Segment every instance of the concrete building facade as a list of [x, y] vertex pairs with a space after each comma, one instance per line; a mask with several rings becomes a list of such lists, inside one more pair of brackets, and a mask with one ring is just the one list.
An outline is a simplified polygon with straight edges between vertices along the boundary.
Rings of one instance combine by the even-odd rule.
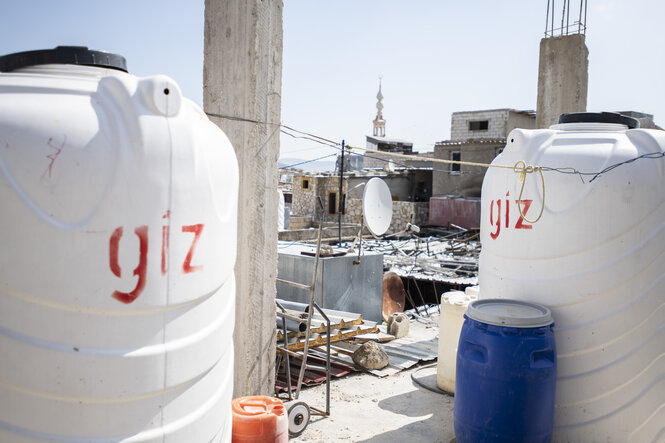
[[[505, 147], [507, 134], [515, 128], [535, 129], [535, 113], [531, 111], [523, 111], [511, 109], [495, 109], [452, 113], [451, 122], [451, 140], [435, 143], [434, 157], [438, 159], [482, 163], [490, 163]], [[433, 172], [432, 195], [437, 196], [444, 196], [449, 195], [469, 197], [479, 197], [485, 171], [485, 167], [436, 163]]]

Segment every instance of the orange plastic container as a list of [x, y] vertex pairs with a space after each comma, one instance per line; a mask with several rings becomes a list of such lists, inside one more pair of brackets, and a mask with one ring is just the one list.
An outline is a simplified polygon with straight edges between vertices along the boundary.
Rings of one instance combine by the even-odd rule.
[[233, 423], [232, 428], [232, 443], [272, 442], [279, 443], [288, 442], [288, 419], [286, 410], [281, 400], [266, 396], [247, 396], [233, 399], [232, 404]]

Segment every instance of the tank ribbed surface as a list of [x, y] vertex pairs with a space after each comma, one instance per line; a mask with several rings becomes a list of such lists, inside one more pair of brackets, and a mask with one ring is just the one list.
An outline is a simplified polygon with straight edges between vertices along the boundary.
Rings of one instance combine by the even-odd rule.
[[190, 101], [182, 98], [177, 83], [165, 76], [138, 78], [120, 71], [81, 66], [47, 65], [0, 74], [0, 268], [0, 441], [25, 442], [48, 441], [148, 442], [177, 441], [230, 441], [233, 373], [234, 281], [238, 179], [237, 161], [227, 137]]
[[[517, 208], [521, 186], [518, 173], [505, 169], [489, 169], [483, 182], [481, 230], [482, 249], [479, 274], [481, 298], [511, 298], [540, 303], [550, 308], [554, 317], [558, 364], [553, 441], [660, 441], [665, 435], [665, 216], [665, 161], [661, 158], [642, 158], [607, 171], [591, 181], [594, 176], [545, 171], [545, 205], [542, 218], [533, 224], [524, 221]], [[615, 124], [569, 123], [546, 130], [515, 130], [508, 137], [507, 147], [494, 163], [512, 166], [521, 159], [527, 164], [555, 168], [570, 167], [582, 172], [600, 172], [611, 166], [647, 154], [657, 157], [665, 150], [665, 131], [631, 129]], [[520, 203], [525, 217], [534, 220], [543, 204], [541, 180], [537, 172], [526, 175], [526, 183]]]

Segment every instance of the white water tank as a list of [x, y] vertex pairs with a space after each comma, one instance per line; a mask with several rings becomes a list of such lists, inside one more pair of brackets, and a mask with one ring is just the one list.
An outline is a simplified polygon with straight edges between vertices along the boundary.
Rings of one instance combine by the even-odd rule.
[[[542, 219], [532, 224], [522, 219], [517, 207], [521, 185], [518, 174], [508, 169], [489, 168], [485, 176], [482, 192], [480, 278], [481, 298], [510, 298], [539, 303], [549, 307], [554, 317], [558, 364], [553, 440], [563, 442], [624, 441], [641, 442], [661, 441], [665, 435], [665, 161], [665, 131], [630, 129], [637, 121], [616, 114], [604, 113], [564, 114], [559, 124], [545, 130], [514, 130], [508, 136], [506, 149], [494, 160], [495, 164], [512, 166], [520, 160], [527, 164], [560, 169], [544, 171], [545, 192], [538, 172], [528, 174], [520, 204], [527, 219], [535, 219], [544, 205]], [[605, 172], [597, 176], [574, 174], [573, 169], [585, 173]], [[622, 165], [643, 155], [647, 156]]]
[[62, 47], [0, 57], [0, 275], [0, 442], [62, 441], [185, 442], [230, 441], [233, 373], [234, 281], [238, 179], [237, 161], [229, 140], [192, 101], [183, 98], [177, 84], [166, 76], [138, 78], [125, 72], [124, 57], [79, 47]]

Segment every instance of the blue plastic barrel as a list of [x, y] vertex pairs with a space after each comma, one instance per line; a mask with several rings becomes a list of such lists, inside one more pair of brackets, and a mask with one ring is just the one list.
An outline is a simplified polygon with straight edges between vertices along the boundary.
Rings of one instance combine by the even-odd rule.
[[541, 305], [508, 299], [487, 299], [470, 302], [460, 336], [457, 357], [454, 408], [454, 426], [457, 442], [549, 442], [552, 436], [556, 375], [556, 355], [552, 316], [549, 309]]

